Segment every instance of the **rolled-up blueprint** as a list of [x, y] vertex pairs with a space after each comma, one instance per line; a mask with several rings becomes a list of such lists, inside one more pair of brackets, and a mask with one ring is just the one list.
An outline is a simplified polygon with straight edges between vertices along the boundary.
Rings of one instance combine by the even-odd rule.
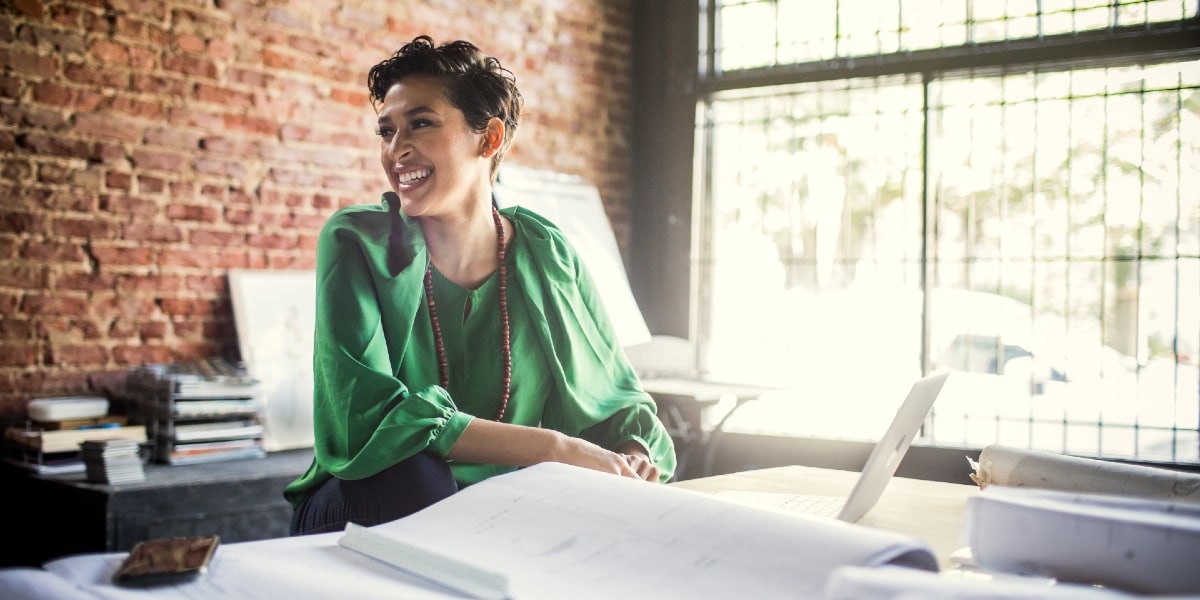
[[1061, 455], [1049, 452], [991, 445], [982, 450], [975, 473], [970, 476], [982, 488], [994, 485], [1128, 496], [1200, 504], [1200, 475], [1161, 468]]

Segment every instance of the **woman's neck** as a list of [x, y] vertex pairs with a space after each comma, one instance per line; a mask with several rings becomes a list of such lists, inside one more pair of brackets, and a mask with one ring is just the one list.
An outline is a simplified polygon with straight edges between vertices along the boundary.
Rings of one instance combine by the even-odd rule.
[[[468, 289], [475, 289], [490, 277], [498, 267], [497, 233], [490, 202], [476, 209], [444, 216], [421, 218], [423, 232], [431, 261], [440, 273], [454, 283]], [[505, 219], [501, 218], [506, 230], [506, 243], [510, 237]]]

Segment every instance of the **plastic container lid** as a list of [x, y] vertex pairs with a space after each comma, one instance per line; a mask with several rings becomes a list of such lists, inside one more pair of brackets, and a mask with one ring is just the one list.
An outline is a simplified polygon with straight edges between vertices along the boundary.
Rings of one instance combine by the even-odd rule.
[[97, 418], [106, 416], [109, 408], [108, 399], [101, 397], [88, 396], [86, 397], [72, 397], [39, 399], [29, 402], [27, 409], [29, 417], [33, 420], [42, 422]]

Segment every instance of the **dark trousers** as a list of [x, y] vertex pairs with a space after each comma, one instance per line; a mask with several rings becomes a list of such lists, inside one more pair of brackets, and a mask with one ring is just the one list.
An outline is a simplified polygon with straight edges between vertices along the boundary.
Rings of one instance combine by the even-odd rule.
[[369, 526], [391, 521], [411, 514], [457, 492], [458, 488], [446, 459], [427, 453], [419, 453], [370, 477], [359, 480], [345, 480], [334, 477], [309, 492], [296, 507], [291, 520], [290, 535], [304, 535], [343, 530], [348, 522]]

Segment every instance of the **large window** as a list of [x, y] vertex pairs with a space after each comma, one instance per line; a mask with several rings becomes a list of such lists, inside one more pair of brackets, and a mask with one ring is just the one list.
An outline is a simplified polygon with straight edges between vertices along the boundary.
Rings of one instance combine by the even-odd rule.
[[749, 0], [711, 4], [703, 15], [705, 80], [697, 121], [700, 173], [696, 319], [702, 367], [712, 377], [767, 382], [780, 388], [737, 412], [727, 427], [740, 431], [869, 439], [881, 433], [913, 379], [936, 368], [954, 371], [925, 430], [926, 443], [974, 446], [998, 443], [1098, 456], [1181, 462], [1200, 461], [1200, 55], [1195, 1], [1105, 2], [1086, 0], [870, 1]]

